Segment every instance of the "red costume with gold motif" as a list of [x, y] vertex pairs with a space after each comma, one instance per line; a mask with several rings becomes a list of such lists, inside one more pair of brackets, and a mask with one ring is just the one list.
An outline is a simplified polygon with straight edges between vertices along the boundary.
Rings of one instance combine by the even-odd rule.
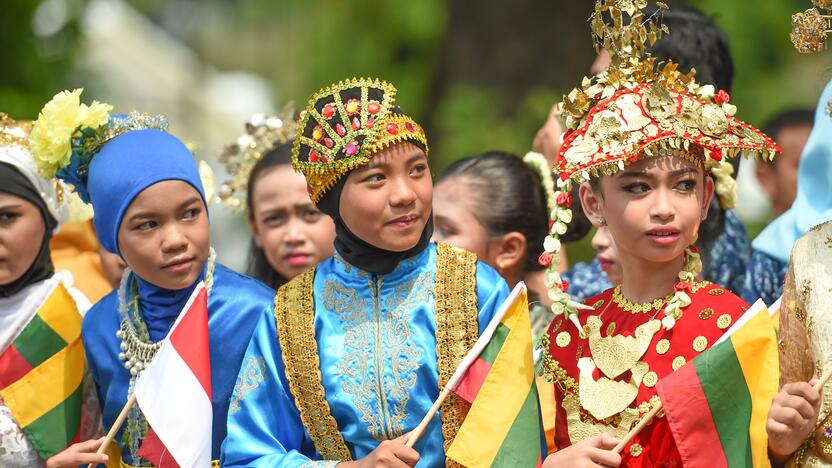
[[[666, 330], [661, 325], [662, 310], [667, 300], [659, 300], [646, 304], [633, 304], [621, 296], [619, 288], [610, 289], [586, 301], [594, 310], [580, 312], [579, 320], [583, 328], [580, 332], [571, 321], [562, 316], [553, 321], [544, 337], [542, 346], [548, 346], [549, 354], [543, 356], [544, 377], [554, 380], [556, 408], [555, 427], [555, 445], [560, 449], [605, 431], [620, 438], [658, 401], [655, 389], [657, 381], [677, 369], [716, 342], [728, 328], [749, 307], [744, 301], [727, 290], [708, 282], [693, 284], [690, 296], [691, 302], [672, 329]], [[658, 417], [638, 434], [622, 453], [622, 467], [682, 467], [674, 440], [664, 417]]]

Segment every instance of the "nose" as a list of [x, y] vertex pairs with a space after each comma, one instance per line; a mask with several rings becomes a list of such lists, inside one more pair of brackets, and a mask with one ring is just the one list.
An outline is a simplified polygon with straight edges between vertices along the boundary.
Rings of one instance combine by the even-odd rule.
[[655, 195], [650, 210], [650, 216], [664, 222], [672, 221], [675, 215], [675, 210], [671, 198], [672, 195], [670, 190], [666, 188], [661, 188], [654, 191]]
[[171, 224], [165, 230], [161, 245], [161, 250], [166, 253], [177, 253], [186, 250], [189, 242], [187, 237], [176, 224]]
[[407, 177], [397, 177], [392, 180], [391, 189], [389, 200], [391, 206], [408, 206], [414, 203], [416, 199], [416, 193], [412, 186], [413, 182]]
[[286, 227], [286, 232], [284, 237], [284, 241], [286, 244], [295, 245], [303, 244], [305, 241], [305, 235], [302, 221], [296, 217], [292, 217]]
[[591, 245], [596, 251], [601, 252], [607, 249], [610, 245], [609, 234], [606, 227], [599, 227], [596, 231], [591, 240]]

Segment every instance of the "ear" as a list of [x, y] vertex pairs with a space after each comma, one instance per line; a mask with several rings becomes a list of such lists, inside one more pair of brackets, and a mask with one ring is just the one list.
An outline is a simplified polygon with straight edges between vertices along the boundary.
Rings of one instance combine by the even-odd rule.
[[512, 278], [519, 277], [522, 273], [524, 265], [524, 258], [527, 248], [527, 241], [524, 235], [518, 232], [509, 232], [494, 240], [498, 243], [495, 247], [496, 253], [493, 260], [497, 270], [505, 278]]
[[707, 218], [711, 201], [714, 195], [715, 187], [715, 183], [713, 178], [709, 174], [704, 177], [705, 180], [704, 185], [704, 194], [702, 202], [700, 219], [704, 220]]
[[588, 182], [584, 182], [579, 188], [579, 196], [583, 210], [589, 220], [595, 227], [599, 227], [603, 225], [606, 218], [603, 208], [603, 200], [599, 191], [594, 190]]
[[262, 249], [261, 233], [260, 232], [256, 222], [255, 222], [253, 213], [248, 216], [248, 223], [250, 227], [255, 244], [258, 248]]

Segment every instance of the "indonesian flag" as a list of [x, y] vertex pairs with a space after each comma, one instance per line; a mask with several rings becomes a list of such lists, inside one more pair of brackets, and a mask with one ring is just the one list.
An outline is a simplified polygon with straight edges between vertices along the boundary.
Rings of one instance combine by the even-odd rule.
[[200, 281], [152, 361], [136, 381], [135, 388], [138, 403], [151, 429], [140, 449], [140, 455], [158, 467], [180, 466], [185, 467], [209, 467], [211, 463], [212, 445], [212, 395], [207, 306], [207, 294], [204, 284]]

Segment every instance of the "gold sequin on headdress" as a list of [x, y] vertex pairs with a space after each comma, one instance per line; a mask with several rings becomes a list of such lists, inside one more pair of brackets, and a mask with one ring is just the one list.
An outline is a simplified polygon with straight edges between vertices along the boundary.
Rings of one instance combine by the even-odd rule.
[[263, 114], [255, 114], [245, 125], [245, 131], [233, 144], [226, 146], [219, 158], [232, 178], [221, 185], [218, 196], [219, 201], [232, 210], [238, 212], [245, 211], [248, 182], [251, 171], [264, 155], [279, 145], [291, 142], [297, 130], [297, 126], [294, 116], [294, 111], [291, 107], [287, 107], [277, 116], [267, 116]]
[[[560, 107], [567, 128], [554, 170], [560, 177], [556, 197], [558, 203], [539, 263], [547, 267], [544, 278], [552, 304], [551, 309], [556, 315], [564, 313], [578, 329], [577, 310], [584, 307], [571, 299], [557, 269], [562, 236], [572, 218], [570, 195], [571, 184], [623, 170], [625, 166], [645, 157], [679, 156], [700, 164], [716, 178], [716, 191], [724, 208], [731, 208], [735, 200], [735, 183], [731, 177], [734, 168], [723, 159], [743, 153], [771, 158], [780, 150], [773, 140], [748, 124], [733, 117], [736, 111], [726, 90], [716, 91], [712, 85], [700, 85], [695, 80], [695, 70], [683, 74], [677, 70], [677, 64], [671, 61], [659, 63], [646, 50], [669, 30], [658, 22], [667, 5], [659, 2], [655, 13], [646, 18], [641, 10], [647, 6], [647, 0], [596, 0], [594, 11], [589, 20], [596, 48], [608, 51], [612, 59], [608, 69], [592, 77], [585, 77], [579, 86], [564, 97]], [[670, 330], [690, 302], [689, 294], [701, 269], [701, 260], [696, 246], [689, 246], [686, 252], [683, 270], [679, 273], [673, 296], [664, 307], [663, 327]]]
[[354, 78], [323, 88], [310, 98], [307, 108], [302, 112], [293, 151], [293, 167], [306, 177], [311, 198], [315, 204], [344, 175], [353, 169], [367, 164], [374, 154], [398, 142], [410, 141], [428, 153], [427, 141], [424, 131], [413, 119], [402, 113], [395, 105], [396, 87], [379, 79]]
[[[832, 0], [811, 0], [816, 8], [811, 8], [794, 14], [791, 19], [792, 23], [792, 29], [790, 33], [790, 39], [797, 50], [802, 53], [810, 53], [817, 52], [823, 49], [830, 33], [832, 33], [832, 16], [828, 13], [832, 8]], [[820, 10], [825, 10], [822, 14]]]

